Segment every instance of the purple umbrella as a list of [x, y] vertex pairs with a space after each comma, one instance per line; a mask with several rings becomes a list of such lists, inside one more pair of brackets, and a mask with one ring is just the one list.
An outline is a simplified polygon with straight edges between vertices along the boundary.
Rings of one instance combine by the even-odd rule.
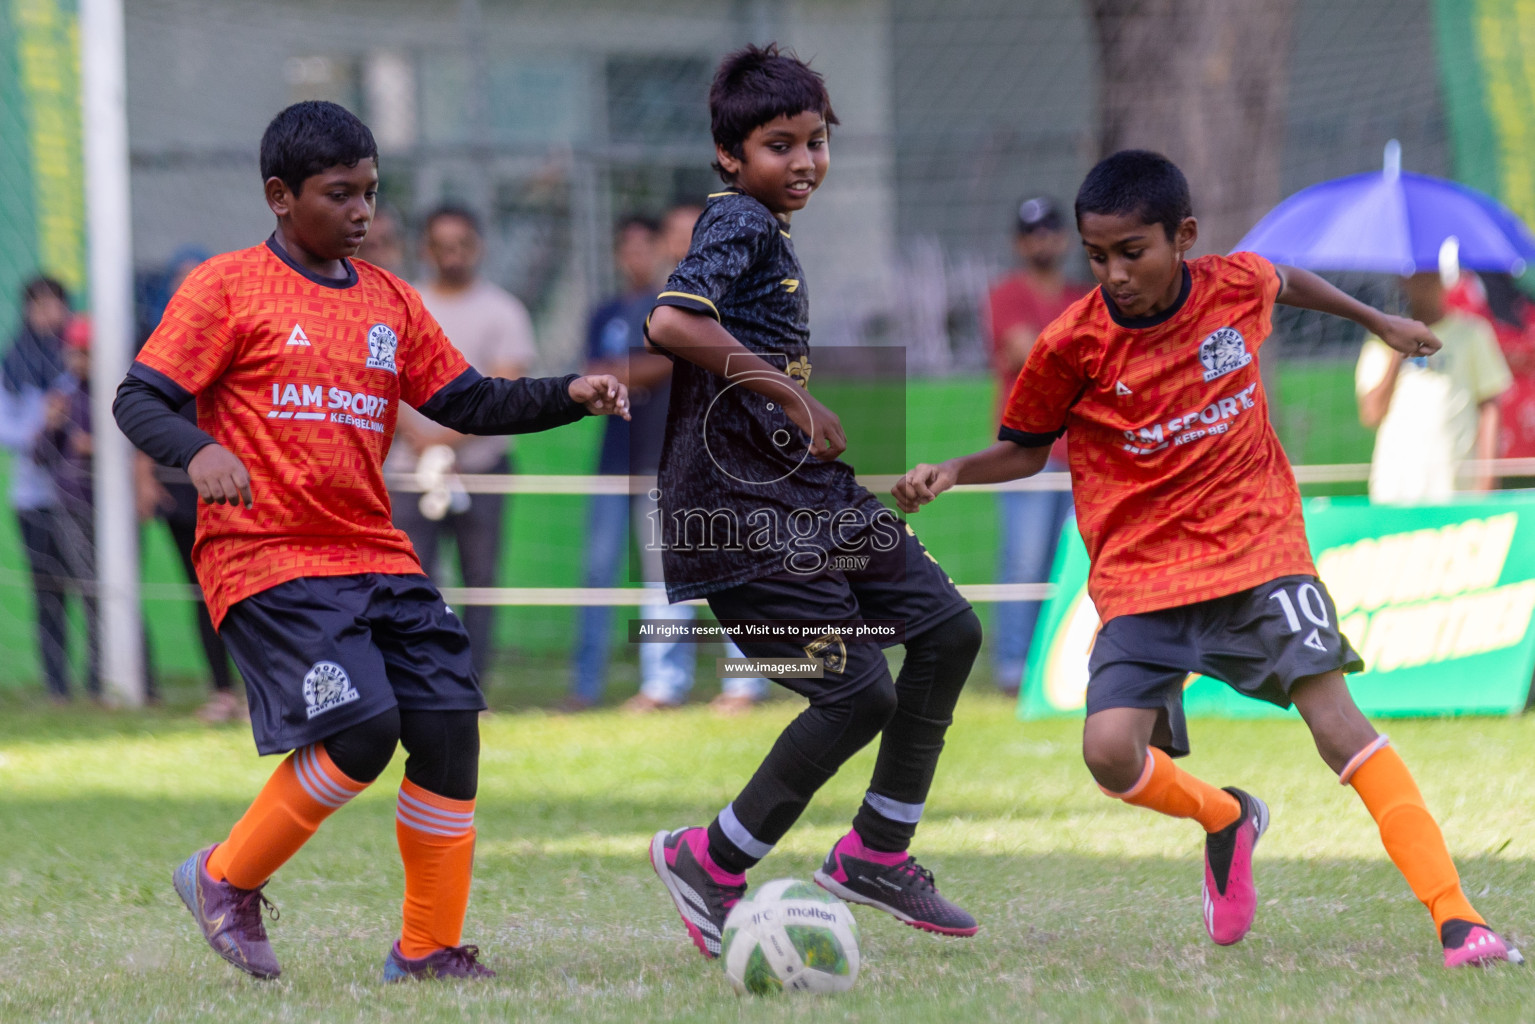
[[1512, 212], [1491, 197], [1455, 182], [1400, 170], [1400, 146], [1394, 141], [1387, 146], [1383, 171], [1347, 176], [1308, 187], [1275, 206], [1238, 244], [1235, 249], [1256, 252], [1275, 262], [1317, 270], [1378, 272], [1404, 275], [1438, 269], [1441, 251], [1448, 239], [1456, 239], [1460, 268], [1521, 274], [1528, 263], [1535, 262], [1535, 236]]

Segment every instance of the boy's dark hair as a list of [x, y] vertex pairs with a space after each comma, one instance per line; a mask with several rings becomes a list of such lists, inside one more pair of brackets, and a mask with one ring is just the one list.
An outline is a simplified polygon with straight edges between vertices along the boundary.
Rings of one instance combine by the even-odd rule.
[[484, 234], [479, 216], [472, 210], [463, 204], [452, 202], [445, 202], [435, 207], [428, 213], [423, 222], [423, 234], [429, 234], [436, 222], [444, 218], [453, 218], [458, 219], [467, 225], [477, 237], [483, 238]]
[[28, 280], [21, 289], [21, 297], [22, 305], [49, 294], [68, 305], [69, 300], [67, 291], [61, 282], [54, 278], [47, 276], [39, 275]]
[[[794, 116], [806, 111], [813, 111], [821, 115], [829, 126], [838, 124], [823, 78], [792, 52], [782, 52], [775, 42], [763, 47], [750, 45], [729, 54], [721, 61], [710, 88], [709, 99], [712, 138], [717, 146], [739, 159], [744, 155], [743, 144], [753, 130], [781, 116]], [[712, 166], [726, 183], [733, 181], [716, 160]]]
[[1087, 213], [1113, 215], [1138, 214], [1145, 223], [1162, 225], [1169, 239], [1173, 239], [1183, 220], [1193, 215], [1189, 186], [1183, 173], [1172, 161], [1160, 154], [1144, 150], [1123, 150], [1103, 159], [1089, 171], [1078, 192], [1075, 203], [1075, 215], [1079, 225], [1083, 215]]
[[371, 131], [358, 117], [338, 104], [325, 101], [304, 101], [285, 108], [270, 122], [262, 137], [260, 151], [260, 168], [263, 181], [276, 177], [283, 181], [295, 195], [300, 194], [304, 180], [334, 166], [354, 167], [364, 159], [378, 159], [377, 147]]

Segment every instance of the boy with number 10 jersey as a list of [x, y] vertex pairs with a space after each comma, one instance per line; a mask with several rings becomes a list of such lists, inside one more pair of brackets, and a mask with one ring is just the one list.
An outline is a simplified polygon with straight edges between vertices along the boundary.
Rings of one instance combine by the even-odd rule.
[[1379, 826], [1384, 847], [1435, 920], [1447, 967], [1520, 958], [1469, 904], [1442, 836], [1402, 759], [1358, 712], [1343, 677], [1363, 664], [1338, 626], [1336, 609], [1310, 558], [1298, 487], [1270, 423], [1257, 361], [1276, 301], [1346, 317], [1365, 326], [1404, 356], [1432, 353], [1440, 343], [1423, 324], [1374, 311], [1301, 268], [1277, 267], [1253, 252], [1184, 260], [1198, 236], [1186, 179], [1166, 157], [1128, 150], [1105, 159], [1090, 172], [1076, 199], [1077, 222], [1099, 289], [1072, 306], [1041, 334], [1012, 390], [996, 444], [979, 453], [912, 469], [894, 489], [901, 508], [913, 512], [956, 483], [994, 482], [1030, 476], [1043, 468], [1052, 441], [1066, 433], [1078, 524], [1091, 558], [1089, 592], [1103, 623], [1091, 649], [1083, 746], [1088, 767], [1105, 794], [1167, 815], [1197, 820], [1206, 832], [1203, 902], [1206, 931], [1218, 945], [1239, 942], [1251, 927], [1257, 903], [1250, 860], [1270, 818], [1265, 802], [1235, 787], [1217, 788], [1179, 769], [1171, 759], [1190, 752], [1181, 696], [1189, 672], [1208, 674], [1249, 696], [1298, 711], [1340, 783], [1352, 785]]

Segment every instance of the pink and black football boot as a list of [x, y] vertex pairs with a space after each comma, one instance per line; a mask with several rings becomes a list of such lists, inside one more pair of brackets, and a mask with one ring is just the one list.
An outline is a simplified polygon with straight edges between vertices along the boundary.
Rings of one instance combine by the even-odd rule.
[[650, 848], [651, 864], [666, 887], [691, 939], [705, 957], [713, 959], [720, 957], [723, 928], [730, 911], [743, 896], [747, 888], [744, 874], [731, 873], [718, 866], [709, 855], [707, 829], [700, 827], [687, 827], [670, 832], [662, 831], [654, 835]]
[[1255, 914], [1257, 900], [1252, 871], [1252, 857], [1255, 846], [1268, 827], [1270, 811], [1263, 801], [1235, 787], [1224, 788], [1240, 802], [1241, 815], [1235, 822], [1218, 832], [1206, 834], [1205, 869], [1203, 887], [1203, 914], [1207, 931], [1214, 942], [1221, 946], [1238, 943], [1250, 930]]
[[1502, 961], [1523, 965], [1524, 960], [1520, 952], [1486, 925], [1459, 919], [1451, 919], [1444, 922], [1440, 929], [1446, 967], [1483, 966]]
[[818, 885], [845, 901], [870, 906], [886, 912], [912, 927], [940, 934], [959, 937], [973, 936], [978, 930], [978, 924], [972, 915], [939, 894], [931, 871], [924, 868], [907, 852], [891, 853], [868, 849], [856, 831], [851, 831], [836, 843], [813, 878]]

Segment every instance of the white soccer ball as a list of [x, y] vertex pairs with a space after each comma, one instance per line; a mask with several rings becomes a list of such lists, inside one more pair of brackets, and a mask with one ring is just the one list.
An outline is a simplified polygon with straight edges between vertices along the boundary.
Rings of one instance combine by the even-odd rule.
[[722, 958], [727, 976], [738, 993], [765, 994], [782, 990], [830, 992], [848, 991], [857, 978], [860, 962], [858, 926], [848, 905], [809, 881], [779, 878], [760, 887], [734, 907], [727, 918], [722, 938]]

